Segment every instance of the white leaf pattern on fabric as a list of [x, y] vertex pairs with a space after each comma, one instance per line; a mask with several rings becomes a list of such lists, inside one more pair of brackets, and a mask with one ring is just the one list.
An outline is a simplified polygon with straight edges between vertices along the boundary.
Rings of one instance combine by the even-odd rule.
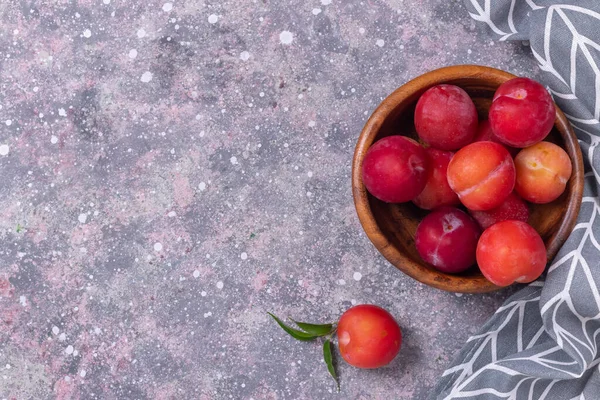
[[482, 328], [479, 334], [472, 336], [444, 374], [430, 398], [435, 399], [528, 399], [537, 400], [600, 399], [600, 203], [597, 195], [600, 182], [600, 152], [596, 152], [600, 141], [600, 2], [596, 0], [565, 1], [547, 0], [465, 0], [470, 14], [476, 20], [486, 23], [498, 40], [529, 40], [533, 54], [544, 74], [543, 81], [558, 104], [569, 118], [580, 141], [586, 169], [584, 196], [577, 224], [566, 243], [549, 266], [545, 280], [538, 280], [511, 297]]

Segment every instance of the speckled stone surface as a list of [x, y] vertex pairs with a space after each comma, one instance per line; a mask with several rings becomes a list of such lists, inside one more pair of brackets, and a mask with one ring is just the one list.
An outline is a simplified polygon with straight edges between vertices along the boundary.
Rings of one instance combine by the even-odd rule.
[[[433, 68], [459, 63], [482, 63], [533, 77], [537, 70], [523, 44], [496, 44], [470, 20], [461, 1], [339, 0], [170, 1], [138, 0], [24, 1], [2, 0], [0, 12], [0, 399], [424, 399], [452, 356], [509, 293], [459, 296], [424, 287], [393, 268], [379, 255], [363, 233], [354, 209], [349, 185], [353, 146], [366, 119], [381, 99], [409, 79]], [[404, 330], [404, 345], [399, 357], [385, 369], [364, 371], [339, 363], [342, 393], [338, 394], [321, 358], [320, 344], [294, 342], [267, 317], [266, 311], [316, 322], [333, 321], [346, 309], [356, 303], [377, 303], [394, 314]]]

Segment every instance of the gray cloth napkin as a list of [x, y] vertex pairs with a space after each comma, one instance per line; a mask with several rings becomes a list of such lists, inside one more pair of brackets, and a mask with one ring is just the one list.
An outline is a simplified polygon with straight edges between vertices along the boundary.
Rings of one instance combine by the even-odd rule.
[[567, 114], [579, 138], [586, 165], [585, 191], [577, 225], [564, 246], [550, 265], [545, 280], [536, 281], [509, 298], [475, 336], [471, 337], [447, 370], [431, 395], [431, 399], [515, 399], [550, 400], [577, 399], [600, 400], [600, 226], [598, 188], [600, 181], [600, 151], [596, 151], [600, 138], [600, 0], [465, 0], [471, 17], [485, 23], [499, 40], [528, 40], [543, 73], [542, 83], [548, 87], [560, 108]]

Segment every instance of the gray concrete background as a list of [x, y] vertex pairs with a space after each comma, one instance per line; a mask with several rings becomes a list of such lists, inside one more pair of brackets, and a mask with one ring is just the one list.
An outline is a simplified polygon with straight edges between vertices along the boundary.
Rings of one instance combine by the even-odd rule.
[[[458, 63], [483, 64], [534, 77], [537, 71], [526, 47], [519, 43], [496, 43], [470, 19], [461, 1], [337, 0], [155, 1], [151, 0], [0, 1], [0, 380], [0, 399], [424, 399], [456, 351], [508, 295], [507, 291], [486, 295], [459, 296], [425, 287], [394, 269], [375, 250], [362, 231], [351, 202], [350, 175], [353, 147], [363, 124], [382, 98], [411, 78], [435, 68]], [[339, 363], [342, 392], [338, 395], [321, 359], [320, 343], [296, 343], [267, 318], [266, 311], [315, 322], [333, 321], [352, 304], [373, 303], [389, 309], [404, 329], [404, 345], [398, 358], [385, 369], [364, 371]]]

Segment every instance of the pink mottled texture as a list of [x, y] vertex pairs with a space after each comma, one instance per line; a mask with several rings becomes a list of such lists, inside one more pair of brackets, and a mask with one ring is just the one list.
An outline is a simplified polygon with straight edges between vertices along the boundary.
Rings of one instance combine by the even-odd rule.
[[[432, 68], [461, 63], [485, 64], [529, 76], [536, 67], [519, 44], [496, 44], [476, 31], [461, 2], [357, 0], [323, 2], [265, 1], [88, 1], [4, 1], [0, 7], [0, 144], [10, 148], [0, 161], [0, 399], [261, 399], [330, 399], [336, 389], [322, 361], [320, 343], [296, 343], [267, 318], [266, 311], [311, 322], [333, 321], [353, 304], [372, 303], [388, 309], [404, 331], [403, 349], [387, 368], [363, 372], [339, 362], [342, 399], [424, 399], [453, 354], [505, 298], [508, 292], [460, 297], [423, 286], [391, 267], [375, 250], [362, 231], [353, 206], [349, 179], [355, 141], [369, 115], [384, 97], [406, 81]], [[292, 44], [281, 44], [280, 32], [291, 31]], [[140, 79], [147, 71], [153, 75], [148, 83]], [[165, 2], [173, 3], [170, 12], [162, 11]]]

